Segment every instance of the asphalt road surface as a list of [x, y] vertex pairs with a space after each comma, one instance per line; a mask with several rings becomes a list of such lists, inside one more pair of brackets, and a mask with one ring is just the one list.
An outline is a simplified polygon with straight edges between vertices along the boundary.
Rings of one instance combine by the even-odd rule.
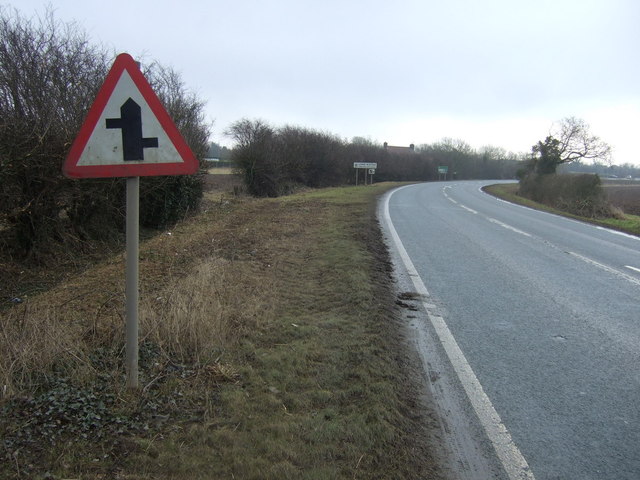
[[640, 479], [640, 239], [500, 201], [480, 191], [480, 186], [496, 182], [440, 182], [408, 186], [395, 191], [388, 197], [388, 214], [400, 241], [428, 292], [432, 318], [443, 319], [481, 388], [466, 389], [471, 398], [476, 390], [484, 390], [490, 410], [494, 409], [507, 431], [495, 434], [510, 441], [525, 460], [527, 474], [511, 473], [508, 478], [623, 480]]

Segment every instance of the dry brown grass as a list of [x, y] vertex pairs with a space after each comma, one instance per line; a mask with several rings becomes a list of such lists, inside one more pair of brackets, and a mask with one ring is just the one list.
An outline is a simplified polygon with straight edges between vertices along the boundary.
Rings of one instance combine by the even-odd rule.
[[141, 303], [140, 314], [141, 328], [147, 340], [158, 346], [166, 357], [197, 365], [206, 365], [213, 362], [236, 343], [238, 339], [249, 328], [255, 328], [259, 322], [268, 321], [272, 307], [269, 303], [271, 284], [259, 283], [249, 270], [247, 265], [213, 257], [205, 259], [175, 285], [166, 288], [155, 297], [148, 297]]
[[45, 305], [38, 306], [24, 305], [15, 308], [0, 317], [0, 386], [0, 398], [14, 395], [37, 383], [41, 376], [51, 371], [53, 366], [62, 361], [68, 368], [88, 363], [86, 356], [86, 345], [79, 340], [82, 336], [82, 327], [76, 323], [67, 321], [59, 309]]

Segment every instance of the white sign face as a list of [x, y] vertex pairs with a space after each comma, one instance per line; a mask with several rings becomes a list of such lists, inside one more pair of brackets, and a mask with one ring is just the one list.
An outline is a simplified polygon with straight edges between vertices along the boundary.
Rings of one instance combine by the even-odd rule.
[[132, 110], [140, 115], [141, 123], [142, 141], [147, 140], [155, 145], [142, 148], [138, 159], [126, 159], [127, 164], [175, 163], [184, 161], [169, 138], [132, 79], [128, 72], [124, 70], [87, 143], [77, 163], [78, 166], [101, 165], [115, 165], [124, 163], [123, 140], [122, 128], [116, 127], [116, 120], [122, 120], [126, 114], [123, 110]]
[[354, 162], [353, 167], [354, 168], [359, 169], [357, 168], [370, 169], [376, 169], [377, 167], [377, 163], [358, 162]]

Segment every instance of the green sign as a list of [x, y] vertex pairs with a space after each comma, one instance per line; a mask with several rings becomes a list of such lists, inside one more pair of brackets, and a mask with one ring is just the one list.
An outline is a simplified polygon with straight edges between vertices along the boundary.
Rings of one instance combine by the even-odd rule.
[[438, 169], [438, 173], [441, 174], [447, 174], [448, 172], [448, 166], [439, 166]]

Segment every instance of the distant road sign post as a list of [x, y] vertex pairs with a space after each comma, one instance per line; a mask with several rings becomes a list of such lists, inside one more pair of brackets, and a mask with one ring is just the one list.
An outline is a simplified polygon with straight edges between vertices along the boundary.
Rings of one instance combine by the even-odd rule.
[[198, 161], [186, 143], [155, 93], [141, 72], [138, 65], [130, 55], [124, 53], [118, 55], [94, 101], [64, 163], [63, 174], [72, 178], [126, 177], [126, 283], [125, 287], [126, 303], [126, 352], [127, 386], [132, 389], [138, 388], [138, 309], [139, 298], [138, 282], [139, 228], [139, 176], [148, 176], [194, 174], [199, 169]]
[[438, 166], [438, 170], [439, 178], [441, 178], [441, 176], [444, 176], [445, 181], [446, 180], [446, 176], [448, 172], [448, 166]]
[[354, 162], [353, 167], [356, 171], [356, 187], [358, 184], [358, 171], [361, 169], [365, 169], [365, 186], [367, 183], [367, 169], [372, 176], [375, 172], [376, 167], [377, 169], [377, 163], [373, 162]]

